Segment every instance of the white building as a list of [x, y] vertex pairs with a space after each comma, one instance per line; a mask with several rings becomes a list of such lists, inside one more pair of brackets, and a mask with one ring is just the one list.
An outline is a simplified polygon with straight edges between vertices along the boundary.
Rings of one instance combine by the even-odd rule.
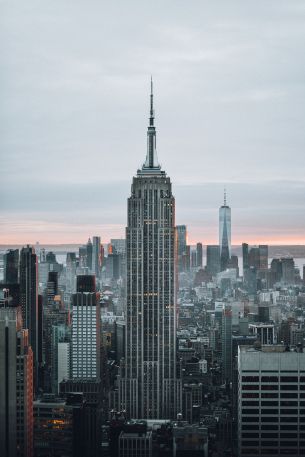
[[77, 292], [73, 297], [72, 328], [72, 348], [71, 375], [72, 379], [94, 379], [96, 380], [100, 378], [100, 314], [99, 295], [94, 292]]
[[70, 378], [70, 343], [68, 342], [59, 342], [57, 346], [57, 364], [58, 362], [57, 372], [58, 380], [57, 378], [58, 386], [57, 390], [59, 393], [59, 385], [61, 381], [66, 380]]

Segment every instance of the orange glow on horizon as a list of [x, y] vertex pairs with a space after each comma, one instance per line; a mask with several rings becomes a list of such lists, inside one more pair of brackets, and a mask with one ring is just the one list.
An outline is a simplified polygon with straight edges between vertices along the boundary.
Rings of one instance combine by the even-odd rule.
[[[101, 239], [108, 243], [111, 238], [125, 238], [125, 230], [123, 227], [120, 231], [116, 226], [116, 229], [110, 232], [103, 230], [90, 229], [81, 235], [78, 232], [78, 236], [74, 238], [72, 233], [36, 233], [36, 236], [31, 233], [20, 235], [22, 234], [2, 234], [0, 237], [0, 245], [24, 245], [28, 244], [35, 245], [37, 241], [41, 245], [81, 245], [87, 242], [88, 237], [94, 234], [98, 235], [102, 235]], [[241, 245], [244, 241], [250, 245], [266, 244], [269, 245], [305, 245], [305, 237], [291, 236], [280, 236], [272, 237], [267, 235], [263, 238], [261, 234], [257, 237], [252, 233], [237, 239], [233, 239], [232, 246]], [[195, 246], [197, 242], [201, 242], [204, 245], [214, 245], [218, 244], [218, 240], [215, 238], [209, 238], [203, 239], [202, 236], [197, 238], [193, 236], [188, 238], [188, 243]]]
[[[1, 225], [0, 244], [5, 245], [24, 245], [28, 244], [35, 245], [37, 241], [42, 245], [62, 244], [63, 245], [80, 245], [86, 243], [89, 237], [96, 235], [100, 236], [104, 242], [109, 242], [111, 238], [115, 238], [120, 239], [125, 238], [125, 224], [118, 223], [108, 224], [71, 223], [55, 221], [48, 221], [40, 219], [32, 220], [19, 218], [16, 214], [15, 217], [8, 218], [2, 218]], [[241, 245], [244, 241], [251, 245], [264, 244], [273, 245], [305, 245], [305, 232], [298, 227], [289, 226], [287, 227], [256, 226], [244, 227], [237, 224], [232, 229], [233, 235], [232, 246]], [[218, 226], [213, 224], [194, 225], [191, 223], [187, 225], [188, 239], [189, 244], [194, 245], [200, 241], [203, 245], [212, 244], [218, 244]]]

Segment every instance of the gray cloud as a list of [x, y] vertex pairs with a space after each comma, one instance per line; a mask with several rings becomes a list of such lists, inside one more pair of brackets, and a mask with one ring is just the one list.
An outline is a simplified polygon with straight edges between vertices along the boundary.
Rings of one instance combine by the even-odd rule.
[[246, 237], [264, 234], [271, 239], [275, 232], [284, 238], [299, 230], [299, 238], [304, 237], [304, 172], [305, 70], [303, 57], [305, 41], [305, 6], [303, 0], [287, 1], [277, 0], [249, 2], [244, 0], [209, 2], [156, 1], [152, 4], [140, 1], [123, 2], [55, 0], [49, 3], [32, 0], [23, 2], [3, 0], [0, 6], [0, 87], [2, 102], [0, 109], [1, 205], [6, 231], [18, 221], [59, 220], [64, 225], [76, 220], [90, 231], [90, 224], [125, 224], [126, 204], [131, 178], [145, 158], [149, 76], [154, 73], [155, 87], [158, 156], [162, 164], [172, 178], [176, 194], [178, 223], [189, 223], [191, 233], [198, 237], [202, 226], [203, 238], [217, 232], [217, 209], [221, 201], [223, 184], [227, 184], [234, 209], [235, 234]]

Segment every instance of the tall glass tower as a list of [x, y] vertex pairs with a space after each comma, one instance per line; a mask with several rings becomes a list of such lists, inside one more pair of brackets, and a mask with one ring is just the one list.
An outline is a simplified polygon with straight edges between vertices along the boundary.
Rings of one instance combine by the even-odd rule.
[[224, 203], [219, 209], [219, 237], [220, 257], [220, 261], [221, 271], [226, 270], [229, 261], [231, 257], [231, 208], [227, 205], [226, 198], [226, 189], [224, 192]]
[[122, 369], [119, 385], [119, 403], [129, 417], [146, 419], [155, 418], [175, 418], [181, 407], [181, 384], [176, 375], [176, 326], [177, 320], [176, 287], [177, 280], [176, 251], [175, 200], [172, 191], [170, 179], [159, 165], [156, 152], [156, 130], [154, 124], [153, 93], [151, 82], [150, 115], [147, 136], [147, 152], [146, 161], [133, 179], [131, 190], [131, 195], [128, 199], [128, 224], [126, 230], [127, 294], [126, 311], [126, 338], [125, 359], [121, 365]]

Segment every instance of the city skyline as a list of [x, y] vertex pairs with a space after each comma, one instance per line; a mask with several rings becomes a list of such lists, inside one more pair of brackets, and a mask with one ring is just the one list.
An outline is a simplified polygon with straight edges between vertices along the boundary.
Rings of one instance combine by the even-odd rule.
[[[303, 2], [260, 1], [245, 9], [242, 1], [237, 1], [233, 11], [223, 2], [218, 6], [204, 2], [199, 6], [189, 5], [187, 10], [179, 5], [174, 8], [158, 3], [149, 12], [136, 1], [137, 15], [132, 14], [133, 9], [122, 3], [118, 6], [108, 6], [105, 14], [101, 4], [94, 1], [94, 15], [83, 4], [71, 9], [67, 2], [53, 3], [46, 10], [33, 0], [24, 5], [3, 4], [1, 18], [2, 75], [3, 103], [0, 114], [3, 178], [1, 184], [1, 243], [80, 243], [91, 233], [97, 233], [103, 240], [124, 235], [129, 177], [140, 166], [145, 148], [145, 120], [147, 90], [150, 74], [154, 75], [158, 108], [158, 144], [163, 166], [171, 175], [177, 200], [177, 224], [187, 224], [190, 243], [214, 244], [217, 240], [217, 213], [225, 185], [228, 191], [228, 203], [232, 209], [232, 243], [304, 244], [304, 136], [304, 71], [300, 64], [305, 38], [305, 8]], [[116, 26], [110, 30], [106, 15], [116, 15]], [[83, 23], [90, 26], [90, 35], [81, 33]]]

